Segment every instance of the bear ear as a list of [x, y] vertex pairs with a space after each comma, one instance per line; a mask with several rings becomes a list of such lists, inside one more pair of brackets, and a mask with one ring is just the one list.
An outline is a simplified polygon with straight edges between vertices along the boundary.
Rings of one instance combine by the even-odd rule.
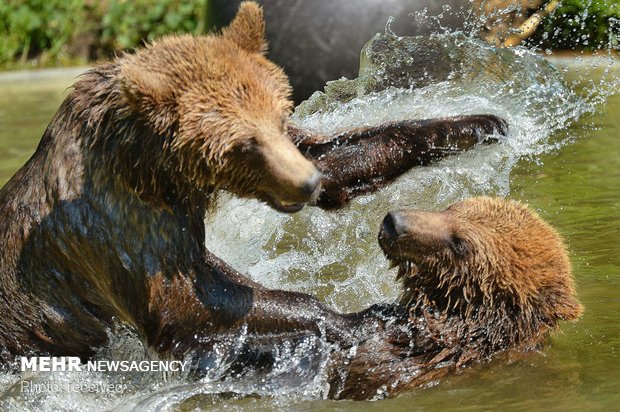
[[173, 90], [171, 87], [170, 81], [166, 81], [165, 75], [160, 73], [154, 72], [137, 65], [130, 64], [128, 65], [123, 65], [121, 69], [124, 89], [130, 99], [137, 101], [149, 101], [154, 104], [163, 103], [168, 100], [173, 96]]
[[229, 39], [247, 51], [258, 53], [264, 53], [267, 49], [267, 42], [265, 36], [265, 25], [262, 8], [256, 3], [252, 1], [243, 1], [240, 6], [237, 14], [233, 21], [227, 27], [222, 30], [223, 37]]
[[175, 96], [174, 87], [171, 81], [164, 74], [153, 71], [145, 70], [145, 65], [133, 64], [132, 63], [121, 66], [121, 72], [122, 86], [125, 97], [133, 109], [144, 117], [153, 126], [156, 131], [165, 132], [175, 121]]

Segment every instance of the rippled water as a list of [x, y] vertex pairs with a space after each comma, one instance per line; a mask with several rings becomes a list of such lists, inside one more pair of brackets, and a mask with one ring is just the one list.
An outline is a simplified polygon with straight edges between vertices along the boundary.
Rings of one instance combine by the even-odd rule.
[[[496, 52], [484, 45], [460, 38], [439, 40], [467, 42], [459, 46], [477, 49], [475, 57], [463, 62], [462, 74], [410, 90], [389, 89], [379, 93], [356, 84], [355, 95], [347, 92], [343, 103], [311, 106], [296, 122], [324, 132], [401, 117], [432, 117], [471, 113], [493, 113], [508, 119], [511, 133], [497, 145], [481, 147], [425, 168], [415, 169], [380, 193], [359, 198], [346, 210], [328, 213], [308, 207], [294, 216], [282, 215], [257, 202], [221, 197], [217, 212], [207, 218], [207, 247], [238, 269], [267, 286], [314, 293], [334, 309], [351, 312], [375, 302], [392, 301], [399, 291], [375, 241], [380, 220], [389, 209], [407, 207], [440, 209], [457, 200], [476, 194], [502, 195], [527, 201], [560, 230], [570, 246], [580, 297], [587, 310], [580, 322], [562, 325], [562, 332], [551, 339], [551, 347], [542, 354], [530, 354], [507, 363], [499, 360], [396, 399], [377, 402], [331, 402], [316, 399], [321, 382], [306, 382], [307, 393], [261, 389], [261, 382], [239, 382], [220, 386], [209, 382], [190, 383], [182, 376], [163, 376], [159, 374], [45, 373], [23, 376], [0, 374], [0, 406], [17, 410], [66, 409], [84, 410], [100, 408], [182, 410], [202, 409], [217, 410], [335, 410], [387, 408], [391, 410], [500, 409], [612, 410], [619, 402], [620, 364], [620, 253], [620, 98], [618, 94], [617, 69], [605, 72], [609, 62], [603, 61], [598, 72], [591, 69], [592, 60], [571, 63], [564, 76], [549, 67], [542, 59], [525, 50], [504, 51], [497, 66], [487, 64]], [[57, 80], [0, 82], [0, 185], [28, 158], [71, 80], [61, 78]], [[20, 390], [22, 381], [49, 382], [81, 382], [126, 384], [126, 389], [112, 394], [66, 391], [26, 394]], [[112, 347], [102, 349], [101, 359], [150, 359], [150, 355], [129, 332], [122, 330], [113, 332]], [[262, 398], [227, 399], [229, 391], [273, 394]], [[489, 76], [483, 71], [500, 67]], [[563, 76], [574, 86], [565, 86]]]

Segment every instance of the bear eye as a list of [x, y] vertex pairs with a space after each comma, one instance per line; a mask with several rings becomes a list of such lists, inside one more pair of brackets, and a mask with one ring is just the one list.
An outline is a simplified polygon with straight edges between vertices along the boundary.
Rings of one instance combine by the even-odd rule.
[[457, 236], [452, 236], [449, 242], [449, 246], [453, 253], [459, 257], [463, 257], [467, 254], [468, 250], [468, 246], [466, 242], [462, 239]]

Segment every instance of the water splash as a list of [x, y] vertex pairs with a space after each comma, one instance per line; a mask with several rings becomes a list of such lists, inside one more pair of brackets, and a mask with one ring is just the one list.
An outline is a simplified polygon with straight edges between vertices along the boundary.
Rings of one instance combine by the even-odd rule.
[[[565, 130], [583, 115], [592, 112], [620, 83], [616, 80], [593, 93], [582, 87], [580, 93], [565, 80], [564, 74], [540, 55], [524, 48], [499, 49], [459, 33], [447, 33], [428, 37], [402, 38], [388, 32], [372, 39], [363, 50], [359, 78], [351, 80], [343, 79], [328, 83], [324, 92], [318, 92], [297, 108], [292, 118], [297, 125], [323, 133], [334, 133], [359, 126], [406, 118], [429, 118], [464, 114], [491, 113], [505, 118], [510, 126], [510, 133], [496, 145], [480, 147], [430, 166], [413, 170], [379, 193], [358, 198], [345, 210], [329, 213], [309, 207], [292, 216], [280, 214], [259, 202], [222, 197], [216, 213], [208, 218], [206, 244], [213, 252], [253, 279], [269, 287], [303, 291], [319, 297], [331, 307], [343, 313], [358, 310], [374, 303], [393, 301], [400, 292], [376, 242], [378, 226], [387, 211], [397, 208], [441, 209], [468, 196], [496, 194], [504, 196], [510, 194], [510, 172], [521, 158], [534, 159], [539, 155], [555, 150], [575, 138]], [[322, 394], [320, 384], [311, 393]]]
[[[510, 172], [521, 158], [534, 159], [540, 154], [552, 151], [574, 138], [565, 128], [582, 116], [591, 112], [611, 94], [619, 92], [617, 64], [604, 55], [594, 66], [592, 60], [572, 62], [568, 83], [565, 79], [566, 65], [562, 60], [559, 71], [539, 55], [525, 48], [497, 49], [461, 33], [443, 33], [424, 38], [403, 38], [389, 32], [374, 38], [364, 47], [359, 79], [333, 81], [297, 109], [292, 119], [300, 126], [326, 133], [403, 118], [425, 118], [490, 112], [505, 118], [510, 125], [510, 133], [496, 145], [480, 147], [430, 166], [413, 170], [379, 193], [358, 198], [345, 210], [329, 213], [309, 207], [294, 215], [283, 215], [256, 201], [236, 199], [226, 195], [220, 197], [217, 212], [206, 219], [206, 245], [214, 253], [248, 276], [268, 287], [303, 291], [319, 297], [330, 307], [343, 312], [359, 310], [373, 303], [393, 301], [400, 292], [376, 242], [379, 223], [387, 211], [397, 208], [439, 209], [468, 196], [484, 194], [508, 195], [510, 191]], [[247, 375], [239, 378], [219, 380], [217, 370], [228, 367], [224, 358], [204, 380], [196, 382], [183, 375], [167, 376], [161, 374], [41, 373], [27, 376], [0, 374], [0, 408], [20, 410], [73, 410], [131, 409], [170, 410], [202, 408], [227, 409], [224, 400], [243, 398], [247, 409], [284, 407], [299, 400], [321, 398], [325, 392], [324, 366], [326, 349], [322, 340], [308, 339], [278, 350], [276, 368], [266, 376]], [[36, 383], [55, 382], [62, 385], [78, 382], [98, 384], [127, 384], [127, 389], [114, 396], [98, 393], [61, 391], [30, 395], [19, 391], [23, 380]], [[112, 331], [111, 345], [98, 354], [99, 359], [154, 359], [130, 330]], [[430, 20], [441, 29], [440, 20]], [[416, 20], [429, 18], [421, 13]], [[471, 23], [473, 32], [480, 23]]]
[[[83, 364], [83, 371], [47, 372], [29, 372], [21, 374], [10, 374], [2, 375], [0, 402], [0, 410], [58, 411], [63, 410], [97, 411], [114, 408], [126, 403], [133, 398], [142, 396], [146, 392], [157, 391], [179, 382], [187, 382], [187, 374], [167, 372], [105, 372], [87, 371]], [[159, 359], [157, 355], [145, 348], [135, 332], [126, 326], [118, 325], [108, 332], [110, 345], [100, 349], [93, 360], [115, 360], [150, 361]], [[20, 366], [15, 366], [13, 370], [18, 370]]]
[[526, 49], [499, 49], [461, 34], [445, 34], [414, 38], [400, 37], [388, 33], [376, 36], [363, 48], [359, 78], [352, 80], [343, 79], [328, 83], [324, 92], [318, 92], [298, 107], [292, 118], [299, 126], [324, 133], [333, 133], [351, 128], [405, 118], [431, 118], [465, 114], [490, 113], [506, 118], [510, 126], [510, 133], [497, 145], [481, 147], [430, 166], [413, 170], [379, 193], [359, 198], [345, 210], [330, 214], [310, 207], [293, 216], [282, 215], [257, 202], [227, 198], [222, 198], [215, 214], [207, 219], [207, 246], [235, 267], [266, 286], [305, 291], [318, 296], [339, 312], [357, 310], [371, 303], [384, 302], [396, 297], [398, 290], [376, 243], [379, 222], [390, 209], [410, 207], [439, 209], [466, 197], [484, 194], [508, 195], [510, 186], [509, 175], [516, 162], [523, 157], [531, 158], [561, 146], [569, 136], [553, 135], [595, 107], [591, 101], [579, 96], [567, 86], [561, 74], [541, 56]]

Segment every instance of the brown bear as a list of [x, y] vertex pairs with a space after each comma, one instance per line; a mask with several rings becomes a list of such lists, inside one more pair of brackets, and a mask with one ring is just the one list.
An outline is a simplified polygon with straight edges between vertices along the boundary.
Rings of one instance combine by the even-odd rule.
[[134, 328], [148, 346], [165, 356], [182, 357], [190, 353], [209, 353], [209, 337], [244, 332], [277, 343], [289, 335], [309, 334], [349, 345], [383, 320], [374, 310], [350, 315], [336, 314], [308, 295], [265, 288], [248, 279], [211, 254], [205, 246], [204, 217], [219, 189], [241, 196], [259, 199], [284, 212], [295, 212], [310, 202], [325, 207], [339, 207], [358, 194], [377, 189], [409, 168], [485, 140], [485, 135], [505, 132], [506, 123], [494, 116], [485, 115], [433, 120], [410, 120], [356, 130], [329, 137], [313, 135], [288, 125], [290, 87], [283, 71], [265, 58], [264, 24], [259, 6], [246, 1], [233, 22], [219, 34], [204, 36], [171, 36], [89, 71], [76, 83], [47, 128], [34, 155], [0, 191], [0, 358], [5, 365], [16, 357], [31, 354], [70, 355], [86, 358], [107, 342], [109, 326], [119, 321]]
[[521, 203], [497, 198], [480, 197], [458, 202], [442, 212], [403, 210], [389, 213], [383, 221], [379, 236], [379, 242], [386, 256], [398, 270], [397, 279], [401, 279], [403, 288], [400, 303], [407, 313], [396, 324], [357, 346], [356, 351], [336, 353], [330, 380], [329, 397], [334, 398], [370, 399], [394, 395], [429, 382], [476, 362], [486, 361], [500, 352], [511, 350], [530, 350], [539, 346], [550, 331], [556, 330], [560, 320], [574, 320], [580, 316], [582, 308], [576, 297], [570, 263], [562, 239], [552, 227]]

